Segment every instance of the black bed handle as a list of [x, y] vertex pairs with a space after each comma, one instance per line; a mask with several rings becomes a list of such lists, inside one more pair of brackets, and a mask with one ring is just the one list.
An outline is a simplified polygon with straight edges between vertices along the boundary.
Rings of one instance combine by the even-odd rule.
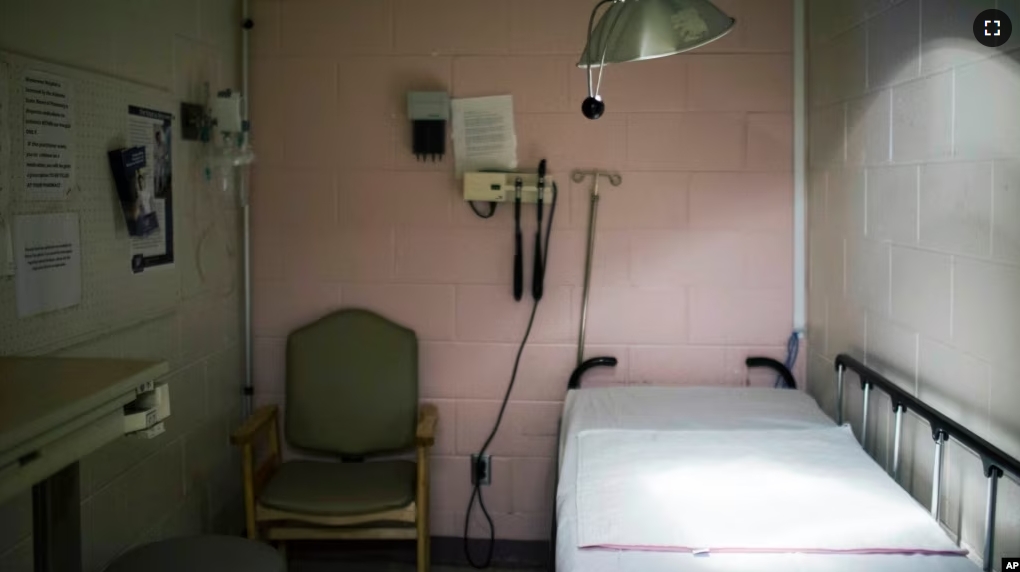
[[[574, 370], [570, 377], [568, 385], [568, 390], [579, 389], [581, 386], [581, 378], [588, 370], [597, 367], [614, 367], [618, 364], [618, 360], [614, 357], [597, 357], [585, 361]], [[762, 367], [771, 369], [775, 371], [782, 377], [787, 388], [796, 389], [796, 384], [794, 376], [786, 366], [780, 362], [771, 358], [759, 357], [749, 357], [746, 361], [747, 367], [751, 368]]]
[[784, 364], [774, 359], [765, 357], [748, 357], [745, 363], [748, 368], [766, 368], [771, 369], [778, 373], [783, 379], [786, 388], [793, 389], [797, 388], [794, 376]]
[[616, 357], [595, 357], [587, 360], [580, 364], [573, 372], [570, 377], [568, 385], [568, 390], [579, 389], [581, 386], [581, 378], [585, 372], [595, 367], [614, 367], [619, 363]]

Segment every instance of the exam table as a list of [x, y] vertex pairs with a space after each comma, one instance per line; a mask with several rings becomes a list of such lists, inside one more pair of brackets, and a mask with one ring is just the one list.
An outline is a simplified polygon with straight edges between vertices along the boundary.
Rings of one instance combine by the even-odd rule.
[[[838, 356], [839, 414], [834, 423], [806, 393], [787, 389], [688, 387], [626, 387], [582, 389], [574, 378], [564, 404], [559, 458], [555, 531], [556, 569], [560, 572], [710, 570], [831, 570], [976, 572], [979, 568], [943, 532], [937, 523], [941, 450], [946, 439], [954, 437], [984, 460], [990, 485], [990, 507], [986, 527], [994, 531], [995, 486], [1004, 472], [1018, 477], [1019, 463], [849, 356]], [[855, 373], [866, 393], [879, 389], [889, 394], [896, 410], [897, 427], [908, 409], [932, 425], [936, 448], [934, 519], [873, 461], [842, 422], [843, 379], [847, 371]], [[853, 491], [881, 510], [875, 516], [856, 514], [846, 523], [807, 506], [799, 509], [812, 517], [798, 519], [795, 506], [784, 516], [784, 506], [769, 505], [772, 500], [796, 503], [804, 487], [820, 484], [819, 498], [831, 498], [832, 490]], [[886, 523], [908, 540], [898, 550], [854, 544], [854, 535]], [[987, 569], [991, 569], [992, 533], [983, 550]], [[801, 452], [814, 446], [818, 454], [804, 459]], [[714, 452], [733, 450], [738, 456], [730, 459]], [[834, 531], [820, 541], [819, 529]], [[754, 467], [754, 474], [741, 473], [740, 467]], [[800, 466], [797, 471], [782, 472], [786, 466]], [[828, 451], [816, 443], [833, 443]], [[770, 511], [765, 519], [754, 511]]]

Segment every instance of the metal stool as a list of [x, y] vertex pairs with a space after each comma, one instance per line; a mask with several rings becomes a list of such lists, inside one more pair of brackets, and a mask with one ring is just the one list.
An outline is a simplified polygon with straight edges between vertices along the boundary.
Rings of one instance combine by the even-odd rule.
[[169, 539], [140, 546], [126, 553], [106, 568], [105, 572], [286, 572], [285, 560], [278, 552], [268, 545], [238, 537], [208, 535]]

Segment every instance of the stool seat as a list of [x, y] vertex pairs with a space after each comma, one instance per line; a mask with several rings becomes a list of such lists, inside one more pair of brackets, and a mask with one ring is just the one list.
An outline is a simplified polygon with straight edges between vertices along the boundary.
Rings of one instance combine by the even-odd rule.
[[123, 555], [106, 568], [105, 572], [285, 572], [286, 566], [284, 559], [277, 551], [268, 545], [238, 537], [213, 535], [175, 538], [143, 545], [133, 549]]

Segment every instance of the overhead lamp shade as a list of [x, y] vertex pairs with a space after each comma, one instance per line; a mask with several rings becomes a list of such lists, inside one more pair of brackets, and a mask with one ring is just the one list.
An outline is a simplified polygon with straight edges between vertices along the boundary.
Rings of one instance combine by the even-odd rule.
[[603, 61], [607, 64], [644, 60], [672, 55], [693, 49], [720, 38], [732, 30], [735, 20], [724, 13], [707, 0], [616, 0], [605, 12], [594, 29], [579, 63], [578, 67], [600, 67]]

